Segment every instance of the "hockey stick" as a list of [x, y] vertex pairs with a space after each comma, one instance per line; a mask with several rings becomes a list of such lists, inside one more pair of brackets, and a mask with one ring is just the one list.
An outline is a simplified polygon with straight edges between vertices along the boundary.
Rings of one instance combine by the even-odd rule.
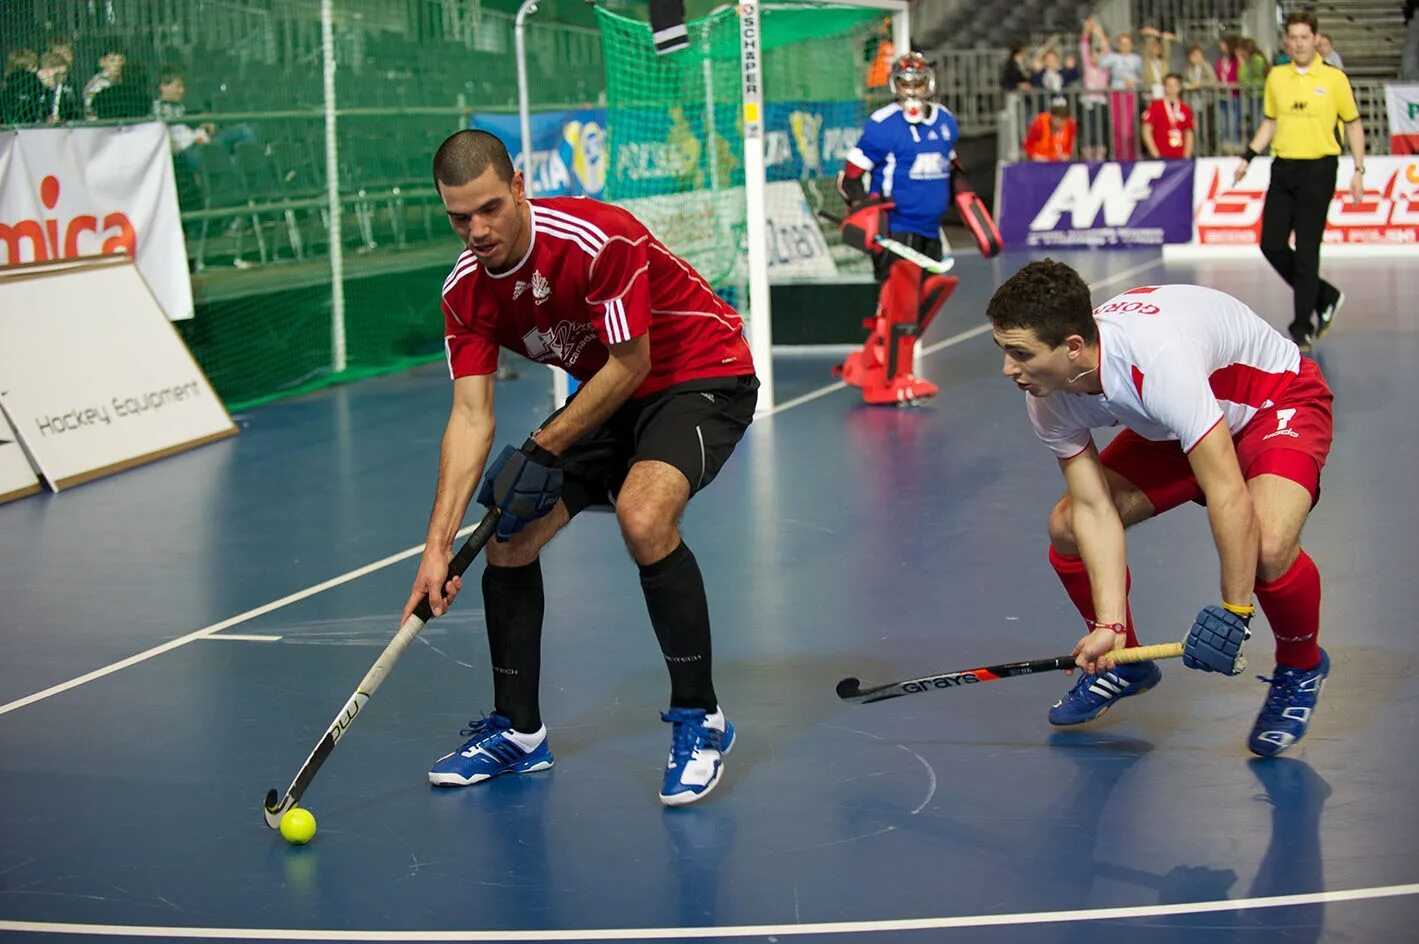
[[[937, 260], [899, 241], [886, 236], [879, 235], [874, 238], [875, 244], [905, 260], [914, 263], [925, 271], [935, 274], [944, 274], [954, 268], [955, 258], [952, 254], [942, 259]], [[818, 216], [837, 225], [841, 225], [842, 218], [820, 210]], [[947, 246], [943, 239], [942, 243], [944, 252]]]
[[[374, 693], [400, 656], [433, 615], [427, 596], [404, 623], [359, 684], [354, 692], [305, 761], [281, 799], [276, 788], [269, 790], [264, 803], [265, 824], [272, 829], [278, 828], [283, 815], [298, 803], [318, 771], [368, 700]], [[447, 579], [462, 575], [486, 544], [495, 531], [500, 511], [492, 507], [485, 515], [450, 562]]]
[[[836, 686], [837, 695], [846, 702], [865, 704], [920, 693], [1045, 672], [1062, 671], [1076, 668], [1074, 656], [1069, 655], [1050, 658], [967, 669], [900, 681], [864, 689], [859, 679], [852, 677], [842, 679]], [[1112, 653], [1115, 664], [1126, 664], [1166, 658], [1177, 658], [1183, 656], [1184, 644], [1179, 642], [1117, 650]], [[1232, 675], [1245, 669], [1245, 659], [1238, 654]]]

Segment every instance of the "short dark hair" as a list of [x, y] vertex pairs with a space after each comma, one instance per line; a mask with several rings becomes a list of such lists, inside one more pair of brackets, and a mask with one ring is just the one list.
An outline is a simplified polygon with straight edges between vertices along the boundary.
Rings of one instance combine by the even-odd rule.
[[1077, 272], [1065, 264], [1047, 258], [1030, 262], [1005, 281], [996, 291], [987, 306], [987, 315], [996, 330], [1030, 329], [1050, 348], [1059, 347], [1071, 335], [1079, 335], [1092, 344], [1098, 337], [1089, 288]]
[[1169, 72], [1162, 78], [1165, 83], [1169, 80], [1177, 80], [1179, 84], [1183, 84], [1183, 79], [1182, 75], [1176, 72]]
[[1289, 32], [1289, 27], [1293, 25], [1305, 25], [1309, 27], [1313, 34], [1319, 33], [1317, 16], [1310, 10], [1299, 10], [1287, 14], [1284, 19], [1283, 32]]
[[160, 69], [157, 81], [159, 85], [166, 85], [175, 80], [184, 79], [184, 73], [181, 67], [176, 65], [165, 65]]
[[469, 129], [456, 132], [440, 145], [433, 159], [433, 174], [436, 185], [460, 186], [480, 177], [491, 165], [500, 180], [509, 184], [515, 172], [510, 155], [502, 141], [490, 132]]

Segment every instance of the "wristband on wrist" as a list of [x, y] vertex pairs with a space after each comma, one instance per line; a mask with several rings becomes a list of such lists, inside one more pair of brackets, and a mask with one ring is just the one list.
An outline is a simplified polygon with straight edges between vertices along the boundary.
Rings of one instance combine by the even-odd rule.
[[1249, 163], [1253, 159], [1259, 155], [1259, 153], [1253, 149], [1249, 144], [1243, 153], [1243, 160]]
[[549, 467], [554, 467], [560, 463], [560, 458], [537, 443], [533, 437], [529, 436], [522, 447], [522, 451], [531, 459], [541, 465]]
[[1223, 608], [1236, 615], [1250, 618], [1254, 615], [1255, 609], [1254, 605], [1239, 606], [1223, 601], [1222, 604]]
[[1096, 630], [1107, 629], [1117, 634], [1121, 635], [1126, 634], [1127, 630], [1125, 624], [1117, 622], [1102, 622], [1086, 619], [1086, 623], [1090, 628], [1091, 632]]

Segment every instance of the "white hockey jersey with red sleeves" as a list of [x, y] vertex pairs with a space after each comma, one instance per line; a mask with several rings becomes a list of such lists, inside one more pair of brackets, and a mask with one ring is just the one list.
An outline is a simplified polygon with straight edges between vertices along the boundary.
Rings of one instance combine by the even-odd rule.
[[1221, 291], [1202, 286], [1178, 284], [1134, 288], [1110, 299], [1093, 310], [1099, 330], [1101, 395], [1089, 395], [1058, 391], [1042, 398], [1026, 395], [1029, 417], [1038, 436], [1061, 458], [1069, 458], [1087, 449], [1094, 428], [1122, 425], [1151, 441], [1176, 440], [1188, 452], [1218, 423], [1225, 423], [1234, 437], [1261, 411], [1272, 406], [1297, 376], [1300, 365], [1300, 349], [1241, 301]]

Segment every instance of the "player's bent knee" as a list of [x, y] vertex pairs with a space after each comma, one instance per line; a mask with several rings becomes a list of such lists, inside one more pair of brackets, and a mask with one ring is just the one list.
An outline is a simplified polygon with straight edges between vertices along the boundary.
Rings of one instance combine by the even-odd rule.
[[676, 529], [676, 517], [669, 508], [655, 502], [641, 502], [629, 503], [622, 501], [617, 503], [616, 514], [624, 538], [633, 551], [646, 546], [664, 543]]
[[1257, 566], [1257, 573], [1262, 580], [1269, 581], [1278, 579], [1286, 573], [1294, 562], [1299, 552], [1299, 546], [1295, 536], [1263, 529], [1261, 533]]

